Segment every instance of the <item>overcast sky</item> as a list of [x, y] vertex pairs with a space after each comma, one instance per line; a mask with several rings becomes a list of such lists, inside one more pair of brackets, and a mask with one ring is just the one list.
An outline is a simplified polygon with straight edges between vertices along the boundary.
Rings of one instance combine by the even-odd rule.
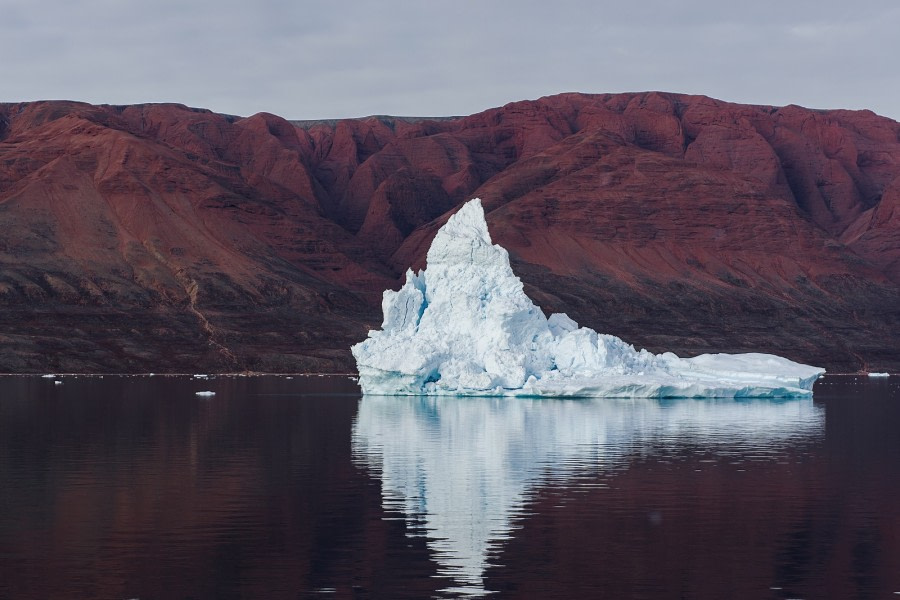
[[0, 5], [0, 102], [69, 98], [94, 103], [177, 102], [243, 116], [265, 111], [293, 119], [352, 117], [379, 114], [432, 116], [469, 114], [514, 101], [569, 91], [594, 93], [657, 90], [708, 95], [728, 101], [778, 105], [793, 103], [815, 108], [866, 108], [900, 121], [900, 1], [756, 0], [747, 3], [724, 0], [642, 0], [638, 2], [591, 0], [492, 0], [346, 1], [308, 2], [292, 0], [1, 0]]

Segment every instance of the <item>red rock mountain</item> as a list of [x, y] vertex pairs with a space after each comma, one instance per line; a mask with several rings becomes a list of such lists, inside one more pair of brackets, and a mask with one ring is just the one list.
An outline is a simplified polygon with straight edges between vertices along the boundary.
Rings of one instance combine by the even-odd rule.
[[766, 351], [836, 370], [900, 369], [900, 124], [869, 112], [738, 105], [703, 97], [655, 93], [609, 95], [568, 94], [512, 104], [467, 117], [428, 120], [380, 117], [329, 122], [290, 122], [267, 113], [241, 118], [175, 105], [97, 106], [68, 102], [0, 104], [0, 371], [351, 371], [350, 346], [380, 324], [381, 290], [397, 286], [406, 267], [421, 267], [431, 237], [457, 206], [474, 195], [483, 198], [493, 239], [506, 247], [532, 298], [548, 312], [564, 311], [581, 323], [657, 352]]

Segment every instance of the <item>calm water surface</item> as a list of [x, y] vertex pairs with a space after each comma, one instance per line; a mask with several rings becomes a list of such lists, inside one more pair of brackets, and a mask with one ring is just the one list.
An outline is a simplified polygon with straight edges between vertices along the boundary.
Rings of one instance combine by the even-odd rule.
[[[361, 397], [354, 382], [346, 378], [61, 377], [0, 378], [0, 598], [409, 598], [489, 596], [495, 598], [900, 598], [900, 379], [827, 378], [817, 385], [814, 399], [771, 401], [450, 399]], [[196, 397], [199, 390], [215, 390], [213, 398]]]

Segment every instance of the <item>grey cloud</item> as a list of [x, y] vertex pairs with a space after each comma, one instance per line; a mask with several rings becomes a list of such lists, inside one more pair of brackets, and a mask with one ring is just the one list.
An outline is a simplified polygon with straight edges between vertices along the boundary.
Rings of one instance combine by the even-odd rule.
[[564, 91], [609, 92], [657, 89], [710, 95], [735, 102], [866, 108], [900, 119], [900, 83], [892, 75], [894, 57], [900, 55], [900, 10], [887, 0], [856, 3], [763, 0], [743, 6], [708, 0], [650, 1], [634, 4], [577, 0], [500, 2], [459, 0], [356, 2], [239, 1], [101, 0], [27, 2], [10, 0], [0, 21], [0, 70], [6, 102], [55, 97], [112, 103], [175, 101], [240, 115], [266, 111], [292, 118], [317, 118], [374, 114], [466, 114], [508, 102]]

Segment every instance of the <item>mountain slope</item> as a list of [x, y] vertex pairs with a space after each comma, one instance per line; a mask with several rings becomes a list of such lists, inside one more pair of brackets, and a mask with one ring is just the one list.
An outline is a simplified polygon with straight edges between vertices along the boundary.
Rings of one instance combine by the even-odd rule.
[[266, 114], [240, 118], [175, 105], [99, 106], [54, 101], [0, 106], [0, 371], [351, 370], [348, 347], [380, 322], [380, 295], [410, 265], [421, 267], [430, 239], [456, 206], [474, 195], [483, 198], [494, 242], [506, 246], [529, 294], [547, 311], [565, 311], [585, 325], [657, 351], [768, 351], [838, 370], [900, 368], [900, 124], [865, 111], [828, 111], [735, 105], [705, 97], [657, 93], [553, 96], [454, 119], [422, 120], [381, 117], [304, 125]]

